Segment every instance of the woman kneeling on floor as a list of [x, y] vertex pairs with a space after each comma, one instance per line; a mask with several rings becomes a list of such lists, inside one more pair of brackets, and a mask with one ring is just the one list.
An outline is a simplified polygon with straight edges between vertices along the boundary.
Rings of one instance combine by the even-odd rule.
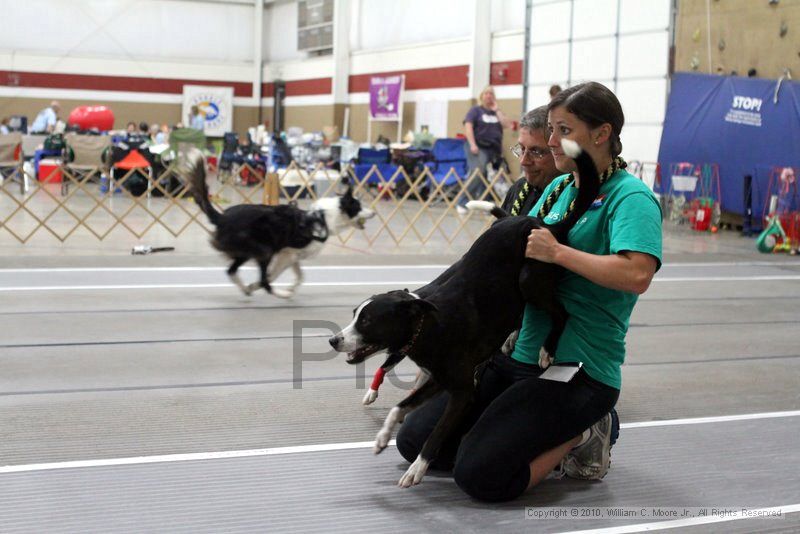
[[[550, 328], [549, 316], [530, 305], [526, 308], [516, 346], [506, 354], [498, 352], [481, 371], [472, 411], [457, 435], [443, 446], [432, 468], [452, 469], [456, 483], [472, 497], [487, 501], [506, 501], [518, 497], [558, 468], [569, 477], [594, 480], [603, 478], [609, 469], [612, 434], [619, 426], [612, 414], [621, 386], [621, 366], [625, 357], [625, 342], [630, 316], [639, 295], [646, 291], [661, 263], [661, 211], [655, 196], [643, 182], [625, 170], [620, 138], [624, 117], [619, 100], [602, 84], [591, 82], [568, 88], [555, 96], [548, 106], [548, 143], [558, 169], [565, 174], [552, 181], [530, 213], [551, 224], [562, 220], [581, 183], [573, 161], [562, 153], [561, 138], [574, 140], [591, 155], [601, 176], [600, 195], [581, 221], [570, 232], [568, 245], [559, 244], [546, 228], [531, 231], [525, 257], [557, 264], [565, 269], [557, 293], [570, 316], [556, 352], [554, 366], [570, 366], [578, 371], [567, 382], [540, 378], [539, 351]], [[444, 392], [406, 417], [397, 437], [397, 448], [408, 461], [414, 461], [448, 402]]]

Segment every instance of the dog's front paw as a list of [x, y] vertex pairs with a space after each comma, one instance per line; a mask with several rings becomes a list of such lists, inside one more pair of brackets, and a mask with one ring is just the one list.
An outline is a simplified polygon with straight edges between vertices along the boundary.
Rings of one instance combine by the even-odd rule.
[[272, 287], [271, 294], [279, 298], [289, 299], [294, 295], [294, 291], [287, 290], [282, 288]]
[[539, 364], [540, 368], [545, 369], [549, 367], [553, 363], [554, 357], [543, 347], [541, 347], [539, 355]]
[[362, 404], [366, 406], [372, 404], [378, 397], [378, 390], [369, 389], [362, 399]]
[[244, 293], [248, 296], [250, 296], [256, 291], [262, 287], [260, 283], [256, 282], [254, 282], [249, 284], [243, 288]]
[[429, 464], [429, 462], [425, 460], [420, 456], [418, 456], [398, 482], [399, 487], [407, 488], [420, 483], [427, 471]]
[[389, 412], [380, 431], [378, 432], [373, 450], [374, 454], [379, 454], [381, 452], [388, 446], [393, 430], [400, 419], [404, 416], [405, 412], [397, 406], [394, 406]]
[[374, 454], [379, 454], [387, 447], [391, 437], [391, 431], [389, 430], [383, 429], [378, 432], [373, 449]]

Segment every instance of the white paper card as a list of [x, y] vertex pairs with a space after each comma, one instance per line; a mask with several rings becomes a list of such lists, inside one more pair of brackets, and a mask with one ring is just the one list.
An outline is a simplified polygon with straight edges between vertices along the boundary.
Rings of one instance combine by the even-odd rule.
[[561, 382], [569, 382], [578, 372], [582, 366], [582, 362], [578, 362], [578, 366], [564, 366], [552, 365], [541, 374], [538, 378]]

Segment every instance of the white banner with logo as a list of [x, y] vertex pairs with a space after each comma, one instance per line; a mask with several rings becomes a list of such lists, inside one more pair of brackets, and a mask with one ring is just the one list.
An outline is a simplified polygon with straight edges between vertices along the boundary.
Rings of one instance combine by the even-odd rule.
[[187, 127], [191, 127], [191, 106], [197, 106], [200, 113], [204, 118], [204, 135], [219, 137], [232, 130], [233, 116], [233, 99], [234, 91], [232, 87], [183, 85], [183, 104], [181, 121]]

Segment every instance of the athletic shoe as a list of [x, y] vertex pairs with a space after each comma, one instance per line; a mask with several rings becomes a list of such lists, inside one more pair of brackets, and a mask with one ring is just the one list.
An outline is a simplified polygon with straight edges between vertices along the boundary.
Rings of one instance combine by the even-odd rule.
[[564, 458], [564, 470], [568, 477], [587, 480], [600, 480], [607, 474], [611, 461], [610, 449], [611, 451], [612, 417], [609, 413], [591, 427], [589, 437], [586, 442], [572, 449]]
[[610, 444], [612, 448], [617, 441], [619, 437], [620, 429], [620, 425], [618, 413], [617, 413], [615, 408], [612, 408], [610, 413], [612, 418], [612, 426], [610, 440]]

